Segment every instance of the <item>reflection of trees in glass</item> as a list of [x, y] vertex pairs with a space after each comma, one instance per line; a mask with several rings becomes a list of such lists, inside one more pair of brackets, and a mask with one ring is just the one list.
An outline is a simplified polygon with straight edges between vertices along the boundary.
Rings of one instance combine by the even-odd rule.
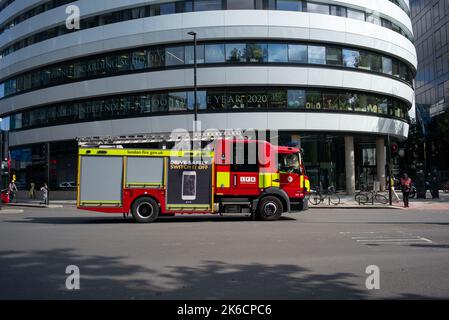
[[354, 68], [358, 68], [361, 62], [360, 57], [360, 53], [357, 51], [344, 49], [343, 52], [343, 54], [344, 66]]
[[263, 62], [267, 59], [264, 58], [267, 56], [267, 51], [265, 47], [263, 45], [259, 44], [247, 44], [246, 49], [245, 47], [245, 52], [244, 56], [246, 57], [248, 63], [249, 62]]
[[233, 48], [229, 55], [229, 58], [228, 58], [230, 62], [239, 62], [243, 61], [243, 53], [237, 48]]

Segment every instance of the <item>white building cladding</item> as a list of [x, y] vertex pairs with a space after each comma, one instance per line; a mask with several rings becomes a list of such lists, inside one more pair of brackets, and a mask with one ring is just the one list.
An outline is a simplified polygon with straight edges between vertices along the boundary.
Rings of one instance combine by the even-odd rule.
[[[14, 150], [34, 149], [33, 145], [44, 142], [57, 143], [83, 136], [95, 136], [169, 132], [177, 128], [191, 128], [193, 117], [193, 71], [192, 38], [186, 33], [196, 31], [199, 42], [199, 70], [198, 74], [200, 119], [203, 129], [249, 128], [279, 130], [284, 140], [294, 140], [298, 135], [310, 147], [309, 164], [322, 181], [323, 171], [329, 184], [338, 184], [352, 191], [366, 164], [377, 168], [378, 180], [385, 175], [384, 140], [387, 135], [403, 141], [408, 135], [408, 111], [414, 99], [413, 80], [417, 66], [408, 1], [398, 0], [297, 1], [291, 0], [198, 0], [194, 1], [92, 0], [69, 1], [3, 0], [0, 4], [0, 114], [10, 120], [10, 143]], [[81, 10], [81, 29], [68, 31], [65, 26], [66, 6], [76, 4]], [[322, 164], [323, 152], [328, 156], [330, 150], [319, 151], [321, 141], [329, 141], [329, 148], [346, 148], [348, 162], [331, 156]], [[18, 152], [16, 162], [23, 162], [23, 152]], [[57, 186], [66, 178], [55, 177]]]

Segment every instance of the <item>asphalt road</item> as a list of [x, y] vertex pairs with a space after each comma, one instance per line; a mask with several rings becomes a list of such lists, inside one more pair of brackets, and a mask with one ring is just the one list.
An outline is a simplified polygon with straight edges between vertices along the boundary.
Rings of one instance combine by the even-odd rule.
[[[22, 213], [0, 214], [0, 299], [256, 299], [380, 299], [449, 298], [449, 211], [357, 210], [312, 210], [305, 214], [288, 215], [283, 220], [271, 223], [253, 222], [245, 218], [199, 218], [185, 217], [167, 218], [150, 225], [140, 225], [116, 216], [78, 211], [72, 208], [56, 209], [29, 209]], [[69, 264], [78, 266], [81, 274], [80, 290], [70, 291], [66, 289], [66, 268]], [[368, 290], [365, 285], [366, 269], [370, 264], [380, 268], [380, 290]]]

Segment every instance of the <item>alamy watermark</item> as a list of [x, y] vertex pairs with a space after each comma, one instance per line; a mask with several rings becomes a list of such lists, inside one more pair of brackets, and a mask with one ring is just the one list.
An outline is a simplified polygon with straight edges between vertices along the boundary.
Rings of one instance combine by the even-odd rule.
[[70, 291], [76, 290], [80, 290], [80, 270], [78, 266], [74, 265], [68, 265], [64, 273], [68, 275], [66, 279], [65, 283], [67, 290], [72, 290]]
[[365, 273], [369, 275], [366, 279], [365, 285], [368, 290], [380, 290], [380, 268], [375, 265], [371, 265], [366, 268]]
[[66, 7], [66, 13], [68, 16], [66, 19], [66, 28], [69, 30], [78, 30], [81, 28], [80, 23], [80, 9], [78, 6], [74, 5], [70, 5]]

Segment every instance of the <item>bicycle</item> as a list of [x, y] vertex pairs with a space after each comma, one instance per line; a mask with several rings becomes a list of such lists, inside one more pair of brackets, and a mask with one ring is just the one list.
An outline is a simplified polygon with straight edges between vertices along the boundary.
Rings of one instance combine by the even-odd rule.
[[320, 189], [318, 188], [315, 190], [311, 190], [309, 197], [309, 203], [312, 205], [318, 205], [322, 203], [327, 199], [329, 204], [338, 205], [342, 202], [339, 196], [335, 191], [335, 187], [332, 186], [328, 188], [327, 192], [323, 193], [322, 193]]
[[376, 191], [361, 191], [355, 194], [355, 200], [359, 205], [364, 204], [364, 205], [368, 203], [374, 204], [374, 201], [385, 205], [389, 202], [388, 198], [384, 195]]

